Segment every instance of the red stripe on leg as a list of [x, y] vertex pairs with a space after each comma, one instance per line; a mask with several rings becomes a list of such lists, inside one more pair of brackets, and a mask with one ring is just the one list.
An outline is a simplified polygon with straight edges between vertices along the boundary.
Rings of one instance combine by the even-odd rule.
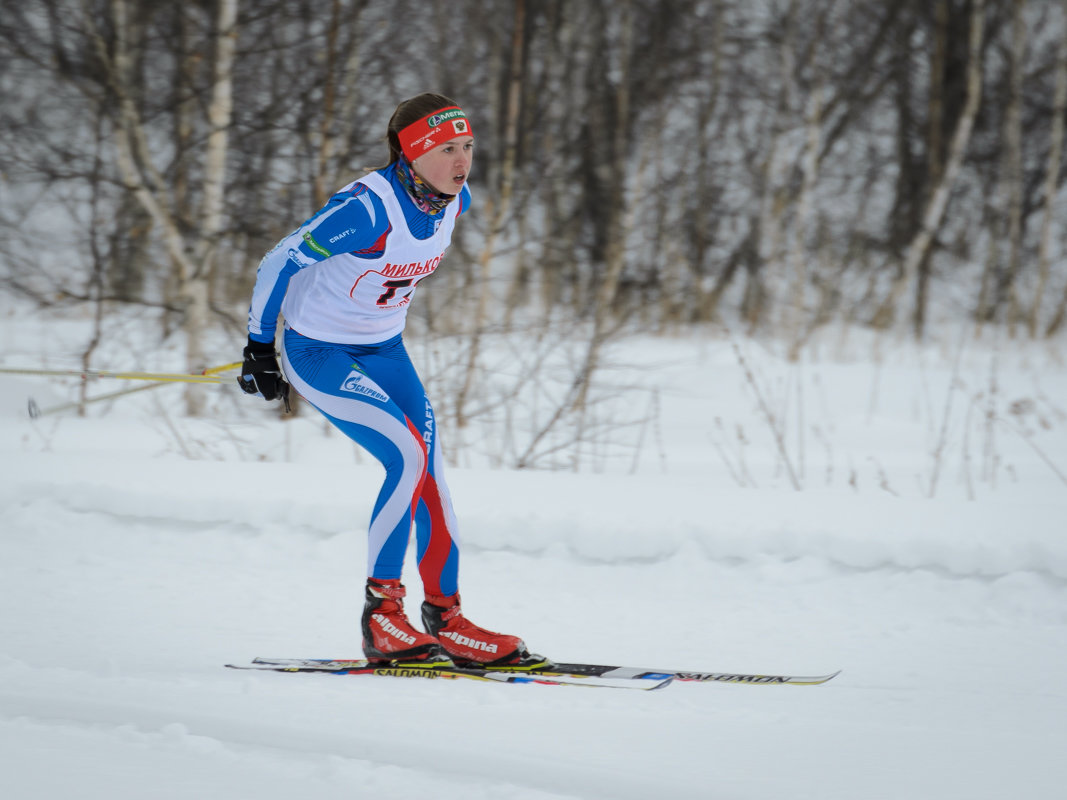
[[432, 475], [427, 475], [423, 484], [421, 499], [426, 505], [430, 517], [431, 529], [428, 544], [419, 563], [419, 569], [426, 594], [441, 595], [440, 577], [451, 551], [453, 540], [447, 524], [443, 506], [437, 485]]
[[413, 493], [410, 511], [410, 518], [413, 525], [418, 503], [423, 491], [424, 486], [428, 475], [428, 453], [427, 446], [421, 434], [409, 418], [405, 416], [405, 422], [414, 439], [418, 442], [421, 450], [421, 471]]

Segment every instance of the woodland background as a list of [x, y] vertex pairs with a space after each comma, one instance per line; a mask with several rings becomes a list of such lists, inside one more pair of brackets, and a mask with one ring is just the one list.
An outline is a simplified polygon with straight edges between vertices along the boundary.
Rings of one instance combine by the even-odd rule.
[[[219, 361], [210, 336], [221, 331], [238, 355], [255, 267], [264, 253], [348, 181], [385, 160], [384, 127], [397, 101], [428, 89], [454, 97], [470, 113], [477, 136], [473, 211], [459, 227], [452, 252], [413, 308], [412, 330], [449, 342], [452, 384], [441, 401], [460, 426], [486, 402], [492, 336], [516, 331], [534, 355], [577, 341], [551, 425], [586, 405], [607, 344], [629, 331], [667, 333], [710, 325], [773, 339], [795, 360], [817, 329], [834, 322], [925, 337], [943, 319], [1020, 337], [1053, 337], [1067, 325], [1067, 227], [1063, 223], [1067, 102], [1067, 0], [466, 0], [433, 4], [417, 0], [207, 0], [169, 4], [144, 0], [3, 0], [0, 29], [0, 294], [48, 307], [92, 308], [94, 331], [80, 357], [88, 367], [114, 313], [133, 306], [157, 310], [159, 340], [180, 341], [188, 370]], [[188, 412], [202, 410], [202, 394], [189, 390]]]
[[[469, 800], [744, 798], [748, 800], [996, 800], [1066, 796], [1067, 642], [1067, 235], [1063, 140], [1067, 91], [1067, 0], [373, 0], [0, 0], [0, 754], [0, 797], [46, 800], [291, 800], [296, 797], [459, 797]], [[463, 599], [481, 625], [521, 633], [532, 649], [558, 659], [747, 672], [842, 673], [827, 686], [785, 689], [679, 683], [662, 692], [602, 692], [443, 681], [341, 680], [238, 673], [220, 666], [260, 655], [326, 657], [358, 654], [365, 535], [383, 473], [377, 461], [305, 405], [281, 424], [279, 407], [242, 394], [230, 373], [219, 387], [80, 380], [79, 369], [195, 371], [240, 360], [250, 290], [260, 257], [338, 188], [385, 159], [384, 128], [398, 101], [427, 89], [451, 95], [469, 111], [477, 138], [471, 207], [441, 268], [420, 286], [405, 339], [433, 400], [462, 538]], [[8, 374], [22, 368], [72, 369], [74, 377]], [[418, 593], [413, 548], [405, 575]]]

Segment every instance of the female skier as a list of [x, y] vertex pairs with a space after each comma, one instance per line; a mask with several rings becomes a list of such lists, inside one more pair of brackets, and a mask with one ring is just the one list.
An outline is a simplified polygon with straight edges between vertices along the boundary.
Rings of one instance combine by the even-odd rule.
[[[520, 638], [488, 631], [470, 622], [462, 612], [458, 590], [459, 543], [451, 500], [442, 473], [442, 460], [433, 409], [401, 339], [406, 314], [419, 282], [436, 270], [449, 244], [456, 219], [470, 207], [469, 179], [474, 139], [468, 118], [458, 104], [439, 94], [424, 93], [399, 104], [388, 123], [389, 163], [340, 189], [318, 212], [272, 249], [260, 263], [250, 308], [240, 388], [267, 400], [288, 399], [289, 384], [338, 428], [381, 462], [387, 473], [372, 513], [369, 531], [368, 576], [362, 620], [363, 648], [367, 659], [381, 664], [409, 660], [501, 665], [523, 664], [533, 660]], [[415, 628], [404, 614], [402, 568], [413, 523], [416, 529], [417, 561], [426, 599], [421, 608], [424, 632]], [[280, 369], [274, 345], [279, 310], [285, 318]]]

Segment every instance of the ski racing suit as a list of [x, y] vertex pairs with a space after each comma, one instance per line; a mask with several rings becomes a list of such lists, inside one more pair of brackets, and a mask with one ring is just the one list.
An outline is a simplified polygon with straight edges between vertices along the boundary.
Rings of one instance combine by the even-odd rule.
[[338, 191], [318, 212], [270, 251], [260, 263], [249, 312], [248, 329], [252, 341], [274, 342], [279, 310], [285, 319], [281, 368], [292, 387], [338, 428], [379, 460], [387, 473], [371, 515], [368, 543], [368, 578], [400, 579], [413, 523], [420, 576], [427, 594], [447, 596], [457, 593], [459, 547], [454, 510], [444, 479], [434, 411], [402, 341], [406, 314], [419, 282], [436, 270], [449, 244], [456, 219], [470, 207], [471, 195], [465, 184], [457, 198], [435, 215], [420, 210], [396, 176], [395, 163], [364, 176]]

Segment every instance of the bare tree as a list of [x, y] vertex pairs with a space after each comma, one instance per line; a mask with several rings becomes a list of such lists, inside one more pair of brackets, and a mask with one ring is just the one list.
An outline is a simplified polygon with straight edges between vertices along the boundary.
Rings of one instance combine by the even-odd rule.
[[467, 423], [467, 402], [474, 385], [483, 332], [486, 324], [492, 285], [490, 280], [491, 262], [494, 248], [511, 209], [516, 166], [521, 93], [526, 35], [525, 0], [514, 0], [513, 9], [514, 14], [511, 47], [510, 79], [508, 85], [504, 132], [504, 156], [500, 171], [500, 185], [489, 197], [487, 204], [487, 230], [479, 259], [476, 304], [471, 321], [472, 332], [468, 347], [464, 380], [456, 398], [454, 411], [458, 427], [463, 428]]
[[1009, 71], [1009, 93], [1004, 125], [1004, 141], [1005, 181], [1007, 185], [1008, 209], [1008, 259], [1001, 279], [998, 283], [998, 300], [1007, 306], [1008, 323], [1013, 329], [1020, 316], [1019, 299], [1017, 293], [1017, 282], [1022, 254], [1023, 224], [1023, 150], [1022, 107], [1024, 60], [1027, 33], [1024, 18], [1025, 0], [1012, 0], [1011, 8], [1012, 26]]
[[[973, 0], [968, 41], [968, 57], [966, 102], [958, 120], [949, 147], [946, 165], [938, 183], [933, 187], [923, 213], [921, 227], [908, 248], [899, 277], [895, 280], [889, 295], [883, 303], [875, 319], [878, 324], [888, 324], [902, 295], [908, 286], [915, 284], [921, 262], [928, 256], [931, 245], [941, 225], [950, 195], [961, 168], [982, 96], [982, 45], [985, 17], [984, 0]], [[913, 318], [914, 333], [921, 337], [925, 310], [918, 302]]]
[[[1041, 309], [1050, 273], [1052, 226], [1054, 216], [1055, 198], [1058, 189], [1064, 141], [1064, 126], [1067, 113], [1067, 36], [1061, 36], [1058, 43], [1055, 70], [1055, 84], [1048, 154], [1043, 191], [1044, 212], [1042, 217], [1038, 255], [1038, 281], [1028, 319], [1028, 328], [1031, 336], [1036, 335], [1040, 320]], [[1067, 285], [1054, 314], [1044, 334], [1051, 337], [1062, 327], [1067, 316]], [[1067, 0], [1061, 0], [1061, 22], [1067, 27]]]
[[[225, 173], [229, 130], [233, 110], [232, 77], [236, 44], [237, 0], [218, 0], [213, 40], [211, 88], [206, 111], [206, 135], [202, 153], [201, 211], [191, 229], [184, 230], [171, 196], [170, 183], [161, 172], [149, 142], [145, 119], [133, 93], [134, 84], [131, 37], [135, 8], [129, 0], [111, 0], [110, 9], [114, 37], [109, 46], [102, 29], [92, 20], [88, 20], [96, 55], [105, 72], [109, 87], [117, 98], [114, 138], [117, 165], [124, 184], [159, 227], [176, 274], [178, 296], [185, 311], [184, 331], [187, 343], [186, 362], [191, 371], [202, 369], [206, 364], [202, 343], [209, 316], [209, 291], [212, 267], [224, 224]], [[202, 411], [203, 394], [190, 384], [186, 394], [187, 413], [197, 415]]]
[[[1029, 332], [1057, 333], [1067, 322], [1067, 297], [1057, 270], [1055, 201], [1062, 196], [1067, 66], [1067, 12], [1062, 4], [996, 0], [760, 0], [509, 1], [368, 3], [364, 0], [156, 3], [145, 0], [37, 0], [7, 5], [0, 19], [0, 189], [0, 288], [40, 302], [96, 303], [106, 321], [110, 302], [160, 305], [165, 336], [182, 336], [191, 370], [210, 360], [197, 335], [221, 324], [238, 343], [256, 265], [264, 252], [365, 167], [381, 164], [383, 123], [398, 100], [431, 89], [455, 96], [478, 117], [478, 166], [472, 174], [476, 213], [458, 229], [448, 263], [412, 314], [413, 326], [455, 335], [456, 417], [469, 423], [481, 413], [493, 330], [522, 327], [542, 346], [552, 326], [569, 326], [576, 342], [568, 408], [553, 425], [580, 426], [591, 376], [602, 372], [606, 346], [626, 327], [663, 328], [708, 320], [738, 321], [787, 339], [797, 356], [814, 328], [832, 317], [889, 324], [913, 298], [912, 327], [920, 334], [950, 285], [978, 297], [978, 321], [1025, 321]], [[453, 54], [427, 68], [426, 52]]]

